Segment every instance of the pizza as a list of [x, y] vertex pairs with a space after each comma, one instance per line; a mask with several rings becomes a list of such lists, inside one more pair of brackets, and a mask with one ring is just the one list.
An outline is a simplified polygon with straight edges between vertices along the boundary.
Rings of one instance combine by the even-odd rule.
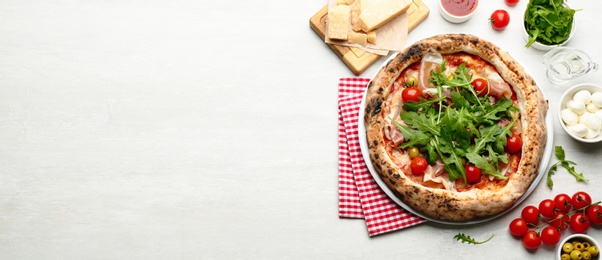
[[379, 70], [368, 86], [364, 110], [367, 146], [371, 162], [379, 176], [403, 203], [427, 217], [438, 220], [463, 222], [491, 217], [507, 210], [527, 191], [536, 178], [547, 138], [545, 120], [548, 104], [532, 77], [508, 54], [492, 43], [472, 35], [460, 34], [445, 34], [424, 39], [415, 43], [393, 57]]

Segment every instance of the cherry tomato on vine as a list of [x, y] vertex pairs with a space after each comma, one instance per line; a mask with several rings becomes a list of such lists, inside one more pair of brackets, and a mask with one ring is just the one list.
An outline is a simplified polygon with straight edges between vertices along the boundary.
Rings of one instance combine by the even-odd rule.
[[522, 218], [516, 218], [510, 223], [509, 228], [510, 233], [515, 236], [520, 237], [521, 237], [527, 233], [528, 229], [528, 225], [526, 221]]
[[571, 199], [571, 203], [574, 209], [580, 209], [585, 207], [591, 204], [592, 200], [589, 194], [583, 191], [578, 191], [573, 195]]
[[505, 29], [508, 25], [510, 21], [510, 16], [508, 12], [500, 9], [493, 12], [489, 19], [492, 26], [495, 30], [501, 30]]
[[477, 78], [471, 82], [471, 84], [479, 97], [482, 97], [489, 93], [489, 87], [488, 83], [485, 79], [481, 78]]
[[470, 183], [473, 183], [478, 181], [479, 180], [480, 180], [482, 173], [481, 169], [471, 164], [467, 164], [465, 167], [467, 181]]
[[598, 205], [594, 205], [587, 208], [586, 213], [589, 219], [591, 224], [596, 225], [601, 225], [602, 223], [602, 206]]
[[524, 208], [521, 213], [522, 218], [525, 219], [525, 220], [527, 223], [535, 225], [539, 223], [539, 209], [536, 207], [532, 205], [529, 205]]
[[519, 135], [515, 134], [513, 134], [513, 135], [507, 138], [506, 141], [507, 142], [506, 145], [505, 150], [509, 153], [515, 153], [521, 150], [522, 148], [522, 139]]
[[518, 4], [519, 0], [505, 0], [505, 3], [509, 6], [514, 6]]
[[561, 235], [560, 233], [555, 227], [551, 226], [547, 226], [542, 229], [540, 236], [541, 238], [541, 242], [546, 245], [553, 245], [557, 244], [560, 240]]
[[582, 212], [577, 212], [572, 215], [570, 222], [570, 227], [573, 232], [578, 233], [586, 233], [590, 226], [590, 222], [588, 216], [586, 215]]
[[422, 94], [421, 90], [417, 87], [411, 87], [403, 89], [402, 94], [402, 100], [405, 102], [413, 101], [415, 102], [419, 102], [422, 95]]
[[554, 227], [560, 231], [564, 231], [565, 230], [569, 227], [570, 223], [570, 216], [566, 215], [562, 212], [557, 212], [556, 215], [550, 223], [550, 225]]
[[541, 201], [539, 205], [539, 213], [544, 217], [550, 219], [554, 218], [555, 214], [556, 216], [555, 208], [555, 204], [553, 200], [549, 199], [545, 199]]
[[569, 195], [562, 193], [555, 196], [554, 200], [557, 210], [566, 214], [567, 213], [571, 210], [572, 206], [571, 202], [571, 198]]
[[423, 175], [426, 170], [428, 166], [428, 162], [427, 161], [424, 157], [420, 156], [416, 156], [418, 157], [413, 158], [411, 162], [411, 170], [413, 175]]
[[535, 231], [531, 230], [530, 230], [523, 236], [522, 241], [525, 248], [533, 250], [533, 249], [537, 249], [540, 245], [541, 243], [541, 239]]

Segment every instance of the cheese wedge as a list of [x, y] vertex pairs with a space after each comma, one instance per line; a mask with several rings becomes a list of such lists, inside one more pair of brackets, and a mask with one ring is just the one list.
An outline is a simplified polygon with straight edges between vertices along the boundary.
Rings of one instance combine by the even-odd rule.
[[337, 0], [337, 5], [349, 5], [353, 3], [355, 1], [353, 0]]
[[412, 2], [411, 0], [357, 0], [360, 4], [361, 8], [361, 12], [359, 16], [359, 23], [361, 28], [364, 32], [368, 32], [373, 30], [381, 26], [389, 21], [405, 12], [410, 6]]
[[368, 40], [368, 35], [364, 33], [350, 32], [349, 31], [348, 40], [348, 41], [352, 43], [356, 43], [361, 45], [364, 46], [367, 44]]
[[328, 36], [330, 39], [341, 40], [348, 40], [348, 35], [350, 24], [350, 17], [351, 7], [348, 5], [338, 5], [329, 9], [328, 16]]

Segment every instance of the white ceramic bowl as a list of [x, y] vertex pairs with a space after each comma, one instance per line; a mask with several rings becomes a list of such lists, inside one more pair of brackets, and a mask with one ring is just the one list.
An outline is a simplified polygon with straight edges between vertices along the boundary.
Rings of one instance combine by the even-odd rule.
[[[590, 243], [591, 246], [595, 246], [599, 248], [600, 250], [600, 246], [597, 241], [590, 236], [583, 234], [573, 234], [560, 241], [561, 242], [557, 245], [556, 252], [556, 260], [561, 260], [562, 250], [562, 246], [567, 242], [571, 242], [576, 240], [582, 242], [586, 241]], [[600, 258], [600, 254], [599, 254], [595, 256], [592, 256], [591, 260], [599, 260]]]
[[442, 17], [446, 20], [452, 23], [462, 23], [468, 20], [469, 20], [476, 10], [478, 6], [480, 0], [476, 0], [474, 7], [467, 15], [461, 16], [454, 15], [447, 11], [443, 6], [443, 1], [447, 1], [445, 0], [439, 0], [439, 11]]
[[602, 133], [596, 137], [589, 139], [580, 137], [575, 134], [570, 130], [568, 125], [563, 121], [561, 114], [563, 109], [567, 108], [567, 103], [572, 100], [575, 94], [581, 90], [587, 90], [591, 93], [598, 92], [602, 92], [602, 88], [598, 85], [590, 83], [582, 83], [584, 84], [579, 84], [572, 87], [565, 91], [560, 99], [560, 102], [558, 106], [557, 113], [558, 118], [559, 122], [566, 133], [576, 140], [586, 143], [594, 143], [602, 141]]
[[[571, 40], [575, 32], [576, 26], [575, 19], [573, 19], [572, 27], [569, 36], [567, 40], [559, 44], [555, 45], [548, 45], [541, 43], [537, 42], [537, 40], [533, 43], [532, 43], [531, 47], [540, 50], [544, 51], [548, 51], [555, 47], [563, 46], [564, 45]], [[528, 42], [529, 36], [528, 32], [526, 30], [525, 24], [525, 20], [526, 10], [523, 14], [522, 19], [522, 23], [523, 39], [527, 42]], [[565, 2], [564, 6], [569, 7]]]

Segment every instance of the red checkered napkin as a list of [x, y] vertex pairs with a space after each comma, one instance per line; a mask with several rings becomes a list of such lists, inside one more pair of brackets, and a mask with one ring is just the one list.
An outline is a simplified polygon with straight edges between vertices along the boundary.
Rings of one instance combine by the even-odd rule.
[[364, 78], [341, 78], [339, 84], [339, 216], [343, 218], [365, 218], [369, 234], [371, 236], [401, 229], [425, 222], [425, 220], [414, 215], [403, 209], [388, 197], [380, 188], [370, 173], [363, 159], [359, 144], [358, 129], [358, 115], [363, 94], [370, 79]]

